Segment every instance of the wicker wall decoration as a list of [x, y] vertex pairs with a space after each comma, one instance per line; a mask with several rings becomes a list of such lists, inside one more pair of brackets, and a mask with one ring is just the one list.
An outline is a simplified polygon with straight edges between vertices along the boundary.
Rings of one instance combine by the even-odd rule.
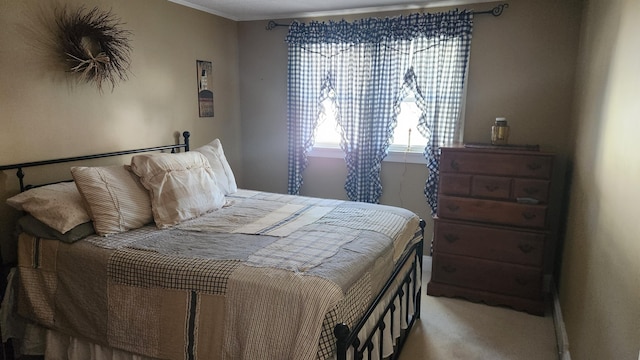
[[89, 10], [84, 7], [80, 7], [76, 10], [70, 10], [66, 7], [56, 9], [56, 23], [58, 31], [58, 42], [62, 55], [67, 63], [67, 70], [74, 73], [78, 74], [78, 81], [84, 82], [95, 83], [99, 91], [102, 92], [103, 83], [107, 82], [111, 84], [112, 92], [117, 82], [127, 80], [129, 71], [131, 46], [129, 40], [132, 33], [128, 30], [121, 28], [123, 24], [111, 11], [106, 11], [95, 8]]

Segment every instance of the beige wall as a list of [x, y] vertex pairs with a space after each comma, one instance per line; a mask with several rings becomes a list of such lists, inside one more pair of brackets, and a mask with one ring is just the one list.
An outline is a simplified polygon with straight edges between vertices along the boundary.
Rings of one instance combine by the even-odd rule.
[[637, 205], [640, 200], [640, 153], [636, 150], [640, 128], [640, 38], [640, 24], [637, 20], [640, 15], [640, 2], [636, 0], [590, 0], [584, 16], [579, 67], [579, 79], [577, 83], [574, 161], [567, 232], [559, 291], [568, 333], [571, 355], [575, 359], [638, 359], [640, 347], [640, 228]]
[[[50, 36], [40, 17], [51, 19], [53, 2], [37, 0], [1, 0], [0, 8], [0, 164], [5, 164], [161, 145], [174, 142], [174, 132], [191, 131], [193, 146], [201, 146], [216, 137], [220, 138], [241, 184], [241, 163], [237, 23], [163, 0], [115, 0], [89, 1], [63, 0], [57, 2], [74, 7], [80, 5], [110, 10], [125, 23], [124, 27], [132, 31], [131, 76], [112, 91], [108, 87], [101, 95], [93, 85], [76, 83], [55, 61], [56, 55], [46, 43]], [[196, 59], [213, 61], [213, 88], [215, 95], [215, 118], [199, 118], [197, 104]], [[17, 213], [3, 203], [0, 203], [0, 235], [3, 246], [7, 244]], [[0, 172], [0, 197], [5, 198], [18, 191], [13, 171]], [[69, 177], [68, 165], [59, 174], [51, 175], [52, 169], [43, 170], [43, 178]], [[27, 170], [28, 176], [39, 172]], [[10, 250], [3, 249], [5, 258]]]
[[[469, 71], [464, 142], [488, 142], [491, 125], [497, 116], [506, 116], [511, 127], [511, 142], [521, 144], [540, 144], [542, 149], [559, 153], [556, 169], [556, 183], [562, 185], [563, 169], [569, 147], [567, 140], [570, 120], [581, 8], [581, 0], [556, 1], [552, 0], [529, 1], [513, 0], [500, 18], [482, 14], [475, 18]], [[287, 67], [287, 48], [284, 40], [287, 30], [283, 27], [270, 31], [265, 30], [265, 20], [239, 23], [243, 149], [245, 185], [250, 188], [280, 192], [287, 192], [287, 108], [286, 89]], [[424, 182], [428, 174], [424, 165], [385, 162], [382, 169], [383, 191], [381, 203], [403, 206], [430, 221], [430, 212], [423, 195]], [[346, 199], [344, 187], [346, 170], [344, 160], [311, 158], [300, 194]], [[401, 13], [383, 13], [345, 17], [350, 19], [372, 16], [396, 16]], [[479, 10], [491, 9], [493, 4], [480, 4], [473, 6]], [[555, 196], [562, 197], [562, 186], [554, 188]], [[278, 20], [285, 24], [289, 20]]]

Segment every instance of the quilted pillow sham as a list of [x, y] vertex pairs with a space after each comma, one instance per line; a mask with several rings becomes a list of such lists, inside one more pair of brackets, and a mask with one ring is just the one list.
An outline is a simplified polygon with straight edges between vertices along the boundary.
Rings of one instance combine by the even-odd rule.
[[71, 172], [76, 184], [86, 203], [97, 234], [104, 236], [138, 228], [152, 222], [153, 218], [149, 193], [140, 182], [139, 178], [125, 166], [90, 167], [72, 167]]
[[91, 221], [90, 217], [83, 203], [83, 199], [78, 190], [73, 182], [63, 182], [44, 186], [31, 189], [18, 194], [6, 200], [7, 204], [18, 210], [27, 212], [43, 223], [63, 234], [79, 225]]
[[218, 138], [207, 144], [192, 151], [201, 152], [207, 159], [212, 169], [216, 176], [216, 182], [219, 188], [227, 195], [237, 192], [237, 187], [235, 177], [229, 164], [225, 156], [222, 145]]
[[187, 152], [178, 154], [145, 154], [132, 157], [131, 164], [132, 171], [139, 176], [142, 184], [151, 193], [151, 202], [154, 220], [158, 228], [166, 228], [177, 224], [185, 220], [191, 219], [221, 208], [225, 201], [223, 191], [216, 185], [216, 177], [208, 161], [204, 155], [198, 152]]

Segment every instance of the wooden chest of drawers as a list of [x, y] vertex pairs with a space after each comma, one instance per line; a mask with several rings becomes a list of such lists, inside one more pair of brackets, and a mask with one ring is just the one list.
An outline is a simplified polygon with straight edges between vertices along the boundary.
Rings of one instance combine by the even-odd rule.
[[550, 237], [548, 221], [548, 209], [553, 161], [553, 154], [528, 151], [460, 148], [443, 148], [441, 154], [438, 205], [433, 244], [432, 278], [427, 287], [427, 294], [437, 296], [463, 297], [473, 301], [481, 301], [491, 305], [503, 305], [538, 315], [544, 315], [544, 275], [546, 247], [550, 246]]

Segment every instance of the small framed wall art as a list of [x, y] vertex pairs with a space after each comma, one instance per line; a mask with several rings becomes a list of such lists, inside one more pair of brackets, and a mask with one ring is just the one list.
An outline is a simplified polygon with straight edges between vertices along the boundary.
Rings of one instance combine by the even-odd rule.
[[214, 117], [214, 102], [213, 91], [211, 90], [212, 80], [211, 78], [212, 74], [212, 62], [208, 61], [196, 60], [197, 70], [198, 99], [199, 109], [199, 117]]

